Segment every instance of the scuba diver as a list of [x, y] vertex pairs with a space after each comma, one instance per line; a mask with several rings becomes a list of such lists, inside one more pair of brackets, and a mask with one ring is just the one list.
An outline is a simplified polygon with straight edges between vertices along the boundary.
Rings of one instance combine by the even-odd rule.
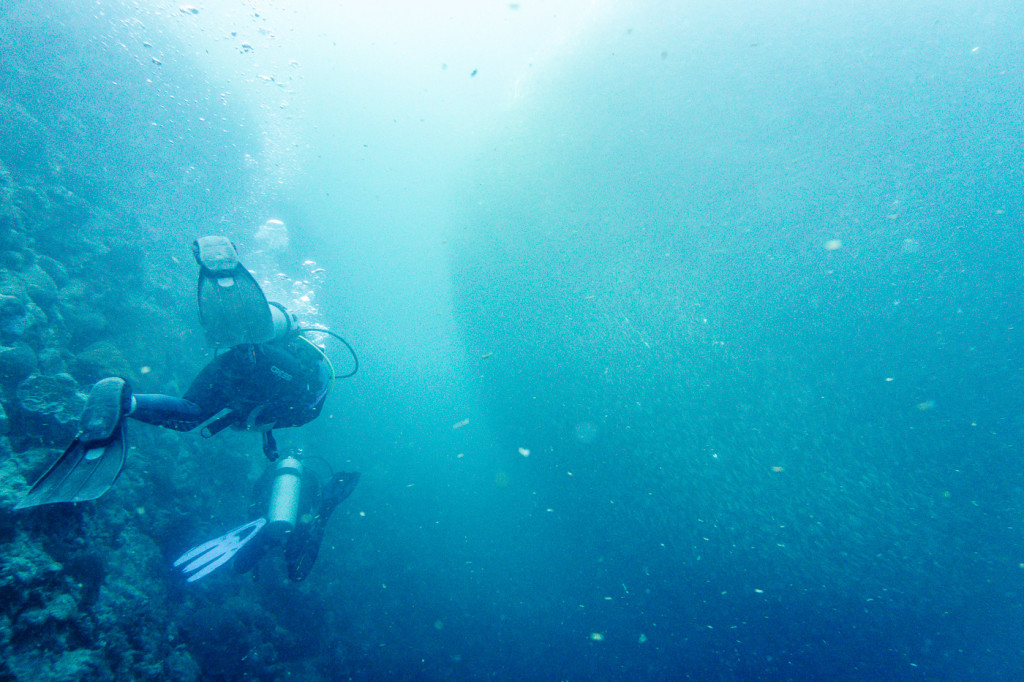
[[[122, 377], [100, 379], [90, 390], [79, 422], [79, 433], [58, 460], [39, 479], [14, 509], [53, 503], [87, 501], [100, 497], [114, 484], [126, 461], [124, 417], [181, 431], [197, 430], [207, 438], [228, 427], [262, 433], [264, 455], [273, 463], [280, 458], [272, 429], [301, 426], [317, 418], [335, 379], [351, 377], [358, 369], [358, 359], [346, 341], [329, 330], [299, 328], [295, 317], [280, 304], [268, 302], [258, 283], [240, 262], [235, 247], [225, 236], [206, 236], [193, 242], [193, 252], [200, 267], [198, 297], [200, 319], [209, 341], [218, 348], [228, 347], [201, 370], [182, 398], [161, 394], [136, 394]], [[207, 556], [217, 541], [217, 556], [205, 563], [203, 575], [193, 574], [189, 580], [196, 580], [226, 561], [269, 523], [268, 539], [275, 541], [286, 539], [290, 575], [295, 581], [306, 577], [318, 550], [324, 525], [336, 506], [351, 493], [359, 478], [359, 473], [332, 473], [325, 487], [303, 485], [302, 464], [296, 457], [287, 457], [276, 466], [267, 515], [195, 550], [204, 548]], [[303, 336], [304, 331], [324, 332], [340, 340], [352, 354], [355, 368], [346, 375], [337, 376], [326, 353]], [[304, 500], [307, 514], [297, 513]], [[267, 540], [254, 547], [273, 544]]]
[[[268, 550], [283, 544], [288, 577], [295, 582], [300, 582], [306, 578], [317, 556], [327, 521], [339, 503], [349, 496], [359, 481], [360, 474], [356, 472], [333, 472], [326, 461], [318, 458], [330, 471], [326, 485], [321, 486], [318, 478], [311, 472], [303, 468], [304, 462], [294, 457], [286, 457], [275, 467], [267, 469], [254, 487], [254, 501], [250, 509], [250, 516], [258, 517], [261, 509], [266, 509], [267, 529], [259, 537], [239, 550], [234, 563], [235, 572], [244, 573], [258, 568], [258, 563]], [[209, 556], [204, 562], [205, 566], [197, 566], [195, 575], [212, 562]], [[298, 494], [299, 505], [291, 504], [294, 494]], [[182, 571], [188, 575], [189, 570], [186, 566]]]
[[304, 470], [303, 462], [290, 455], [266, 470], [254, 487], [254, 501], [250, 508], [250, 516], [256, 516], [265, 508], [265, 514], [217, 538], [190, 549], [172, 564], [191, 582], [201, 579], [235, 556], [235, 572], [244, 573], [257, 570], [259, 561], [272, 549], [283, 546], [288, 578], [295, 582], [301, 582], [307, 577], [317, 557], [327, 522], [336, 507], [349, 496], [359, 482], [359, 472], [330, 472], [327, 484], [322, 486], [314, 474]]

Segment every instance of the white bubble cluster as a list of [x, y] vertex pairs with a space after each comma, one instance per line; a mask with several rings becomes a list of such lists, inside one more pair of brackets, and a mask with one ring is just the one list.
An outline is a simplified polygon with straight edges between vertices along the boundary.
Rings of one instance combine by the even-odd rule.
[[316, 287], [323, 282], [325, 271], [312, 260], [305, 260], [302, 265], [303, 272], [296, 278], [281, 271], [281, 262], [290, 245], [290, 235], [286, 224], [279, 219], [271, 218], [262, 223], [255, 231], [252, 242], [255, 248], [244, 256], [244, 262], [260, 283], [269, 301], [281, 303], [292, 313], [296, 315], [304, 326], [315, 325], [319, 313], [316, 303]]

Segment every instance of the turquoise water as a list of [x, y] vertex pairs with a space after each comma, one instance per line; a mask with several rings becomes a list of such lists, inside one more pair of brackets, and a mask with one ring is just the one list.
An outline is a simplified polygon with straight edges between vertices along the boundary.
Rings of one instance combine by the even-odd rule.
[[[284, 445], [363, 473], [360, 486], [333, 519], [313, 575], [299, 587], [222, 572], [183, 588], [167, 564], [183, 550], [245, 520], [248, 488], [263, 467], [257, 441], [232, 434], [218, 446], [141, 427], [126, 479], [75, 522], [91, 529], [148, 490], [149, 513], [125, 521], [151, 554], [140, 574], [106, 568], [97, 590], [158, 591], [159, 626], [99, 617], [100, 604], [76, 596], [81, 623], [17, 630], [0, 643], [7, 655], [29, 660], [47, 650], [174, 650], [195, 664], [153, 674], [208, 679], [1017, 679], [1022, 673], [1024, 538], [1021, 195], [1022, 21], [1013, 3], [892, 2], [762, 5], [738, 3], [521, 3], [355, 6], [116, 3], [35, 11], [18, 2], [1, 4], [3, 94], [41, 127], [6, 119], [5, 127], [45, 132], [7, 136], [2, 161], [18, 186], [65, 187], [88, 202], [132, 215], [144, 267], [133, 292], [175, 320], [164, 337], [132, 317], [129, 329], [84, 331], [68, 317], [68, 353], [102, 340], [122, 346], [146, 390], [179, 393], [207, 356], [190, 309], [195, 275], [187, 245], [198, 234], [227, 233], [286, 303], [344, 334], [360, 353], [361, 374], [335, 388], [320, 420], [282, 438]], [[7, 544], [34, 538], [59, 559], [56, 512], [3, 525]], [[46, 241], [79, 223], [43, 209], [29, 249], [75, 264]], [[256, 229], [271, 217], [287, 224], [290, 244], [270, 255]], [[81, 276], [99, 291], [116, 291], [125, 281], [110, 268]], [[145, 675], [109, 652], [105, 670], [120, 678]]]

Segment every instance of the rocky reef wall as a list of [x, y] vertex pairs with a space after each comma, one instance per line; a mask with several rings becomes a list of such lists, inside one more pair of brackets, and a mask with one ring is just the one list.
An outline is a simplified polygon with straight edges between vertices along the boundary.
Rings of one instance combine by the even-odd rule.
[[[223, 434], [212, 441], [130, 423], [128, 464], [112, 491], [96, 502], [13, 511], [13, 506], [74, 436], [86, 392], [98, 378], [118, 374], [140, 391], [180, 394], [209, 356], [200, 332], [194, 304], [196, 274], [189, 250], [190, 238], [205, 232], [232, 201], [231, 190], [245, 185], [242, 136], [176, 119], [188, 112], [165, 110], [166, 100], [140, 86], [150, 77], [136, 59], [109, 50], [80, 32], [82, 17], [55, 18], [48, 12], [4, 2], [0, 7], [0, 307], [0, 680], [111, 680], [274, 679], [275, 667], [298, 655], [300, 634], [279, 625], [254, 594], [251, 583], [228, 574], [187, 589], [169, 566], [175, 556], [193, 544], [218, 535], [244, 518], [251, 491], [250, 471], [258, 457], [258, 440], [249, 434]], [[111, 98], [109, 71], [127, 86]]]
[[5, 127], [0, 157], [0, 460], [0, 677], [7, 679], [197, 678], [199, 667], [181, 645], [166, 607], [168, 586], [159, 577], [164, 558], [153, 536], [199, 505], [181, 511], [161, 504], [153, 488], [166, 487], [172, 495], [194, 500], [187, 478], [173, 476], [167, 459], [186, 460], [155, 435], [133, 429], [129, 468], [109, 497], [98, 502], [13, 512], [13, 506], [74, 436], [85, 392], [100, 377], [119, 374], [143, 389], [162, 390], [185, 383], [190, 367], [174, 358], [195, 339], [192, 320], [181, 314], [189, 285], [182, 273], [169, 273], [146, 255], [149, 231], [126, 211], [89, 202], [63, 183], [50, 132], [15, 102], [0, 99], [0, 117]]

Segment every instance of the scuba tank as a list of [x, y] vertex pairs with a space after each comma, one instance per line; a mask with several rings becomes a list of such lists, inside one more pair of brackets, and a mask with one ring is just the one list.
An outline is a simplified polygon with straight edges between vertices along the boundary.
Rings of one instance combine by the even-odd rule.
[[299, 333], [297, 317], [292, 313], [286, 309], [284, 305], [271, 301], [268, 304], [270, 310], [273, 330], [273, 335], [270, 341], [278, 341], [285, 340], [294, 333]]
[[268, 531], [278, 538], [294, 530], [297, 521], [302, 487], [302, 463], [295, 457], [289, 456], [284, 458], [277, 464], [272, 485], [267, 511]]

